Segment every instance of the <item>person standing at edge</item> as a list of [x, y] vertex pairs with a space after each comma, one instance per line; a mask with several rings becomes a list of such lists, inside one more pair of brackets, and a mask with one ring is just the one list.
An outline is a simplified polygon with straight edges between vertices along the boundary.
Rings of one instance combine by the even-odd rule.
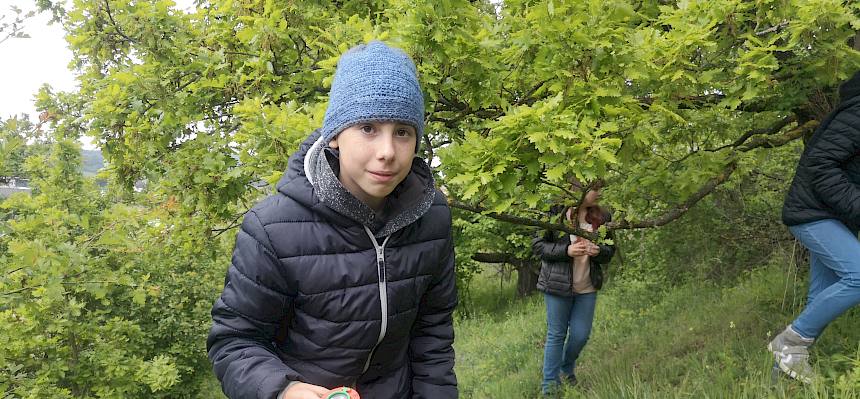
[[791, 232], [810, 252], [810, 278], [807, 302], [801, 314], [768, 344], [768, 350], [773, 353], [776, 365], [789, 376], [808, 384], [816, 377], [809, 363], [809, 348], [829, 323], [860, 302], [860, 242], [857, 237], [860, 226], [860, 70], [840, 87], [840, 102], [836, 109], [823, 121], [807, 144], [798, 164], [794, 178], [787, 194], [782, 213], [783, 222], [788, 225]]
[[457, 303], [450, 210], [442, 193], [436, 189], [430, 168], [417, 154], [424, 128], [424, 103], [414, 63], [405, 53], [376, 40], [345, 51], [338, 63], [322, 128], [313, 132], [290, 158], [287, 170], [277, 186], [277, 193], [261, 201], [246, 214], [237, 238], [224, 289], [212, 310], [213, 323], [207, 342], [208, 355], [225, 394], [232, 399], [302, 399], [322, 397], [331, 387], [352, 386], [365, 398], [456, 398], [458, 394], [454, 365], [452, 313]]
[[[587, 239], [554, 231], [546, 231], [539, 234], [532, 242], [533, 252], [542, 260], [537, 289], [544, 292], [547, 316], [547, 329], [541, 389], [543, 395], [551, 395], [558, 391], [562, 382], [572, 385], [576, 384], [575, 368], [576, 360], [589, 339], [594, 315], [598, 290], [602, 287], [603, 279], [602, 265], [610, 261], [615, 251], [614, 245], [598, 245]], [[579, 182], [573, 182], [573, 190], [588, 190], [581, 204], [576, 209], [557, 205], [549, 211], [553, 214], [562, 214], [568, 222], [590, 232], [596, 232], [599, 227], [612, 219], [610, 213], [599, 205], [600, 192], [603, 182], [598, 181], [589, 188], [583, 188]]]

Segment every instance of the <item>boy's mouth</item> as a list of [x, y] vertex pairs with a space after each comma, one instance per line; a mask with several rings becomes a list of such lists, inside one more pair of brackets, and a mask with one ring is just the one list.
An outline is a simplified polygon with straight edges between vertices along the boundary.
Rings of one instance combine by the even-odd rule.
[[387, 182], [391, 180], [396, 176], [396, 172], [384, 171], [368, 171], [371, 176], [376, 180], [380, 182]]

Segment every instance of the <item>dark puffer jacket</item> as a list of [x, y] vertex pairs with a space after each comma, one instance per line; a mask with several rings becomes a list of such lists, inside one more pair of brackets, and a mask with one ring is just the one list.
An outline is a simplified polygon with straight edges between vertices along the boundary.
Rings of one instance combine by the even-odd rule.
[[[573, 283], [572, 264], [573, 258], [567, 255], [567, 248], [571, 243], [570, 235], [564, 232], [550, 231], [541, 231], [532, 241], [532, 252], [541, 259], [541, 267], [537, 285], [538, 290], [551, 294], [561, 296], [574, 296]], [[598, 244], [600, 249], [598, 254], [590, 258], [592, 272], [602, 271], [602, 265], [609, 263], [615, 251], [614, 245], [608, 245]], [[604, 211], [604, 218], [605, 222], [611, 221], [611, 213]], [[599, 290], [601, 288], [598, 283], [594, 288]], [[595, 282], [594, 277], [591, 282]]]
[[785, 200], [782, 214], [783, 222], [790, 226], [825, 219], [836, 219], [841, 221], [854, 232], [860, 228], [860, 72], [856, 72], [854, 76], [840, 87], [841, 101], [837, 108], [823, 121], [807, 144], [798, 164], [795, 175]]
[[324, 147], [316, 131], [290, 159], [288, 170], [277, 186], [278, 193], [264, 200], [247, 213], [238, 234], [223, 293], [212, 309], [213, 324], [207, 342], [209, 356], [226, 396], [236, 399], [273, 399], [293, 380], [327, 387], [354, 386], [364, 398], [457, 398], [454, 365], [452, 312], [457, 302], [450, 211], [442, 194], [433, 188], [432, 174], [425, 163], [416, 157], [410, 174], [389, 197], [389, 205], [380, 218], [337, 183], [337, 153]]

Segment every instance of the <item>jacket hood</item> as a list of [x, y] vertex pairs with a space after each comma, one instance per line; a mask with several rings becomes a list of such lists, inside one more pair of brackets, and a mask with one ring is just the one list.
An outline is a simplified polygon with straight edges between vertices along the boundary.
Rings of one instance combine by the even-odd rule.
[[860, 95], [860, 71], [858, 71], [848, 80], [843, 83], [839, 88], [840, 100], [841, 102], [845, 102], [851, 99]]

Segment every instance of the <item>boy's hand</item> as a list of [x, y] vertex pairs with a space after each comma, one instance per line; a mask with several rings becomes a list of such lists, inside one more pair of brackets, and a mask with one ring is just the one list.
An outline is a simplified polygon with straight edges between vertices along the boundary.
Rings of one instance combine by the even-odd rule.
[[323, 397], [329, 390], [329, 389], [319, 386], [303, 383], [298, 383], [293, 385], [285, 391], [281, 399], [318, 399]]

